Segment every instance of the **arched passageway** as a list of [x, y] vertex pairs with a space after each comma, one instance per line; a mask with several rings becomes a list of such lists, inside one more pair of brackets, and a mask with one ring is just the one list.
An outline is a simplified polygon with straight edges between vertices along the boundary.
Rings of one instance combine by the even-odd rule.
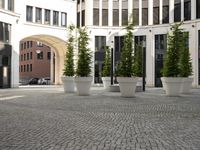
[[50, 47], [51, 47], [51, 48], [55, 54], [55, 70], [54, 74], [55, 84], [61, 84], [61, 78], [60, 78], [62, 75], [64, 64], [64, 58], [66, 50], [66, 42], [63, 40], [53, 36], [48, 35], [44, 35], [40, 34], [42, 35], [34, 35], [27, 37], [26, 37], [20, 40], [27, 41], [39, 41]]

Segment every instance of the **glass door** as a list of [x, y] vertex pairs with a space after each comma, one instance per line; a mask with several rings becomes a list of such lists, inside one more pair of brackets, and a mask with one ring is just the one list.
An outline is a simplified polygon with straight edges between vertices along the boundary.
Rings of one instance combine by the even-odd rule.
[[166, 52], [167, 48], [167, 36], [166, 34], [162, 34], [160, 35], [155, 35], [155, 87], [162, 87], [161, 76], [162, 76], [161, 71], [163, 67], [164, 56]]

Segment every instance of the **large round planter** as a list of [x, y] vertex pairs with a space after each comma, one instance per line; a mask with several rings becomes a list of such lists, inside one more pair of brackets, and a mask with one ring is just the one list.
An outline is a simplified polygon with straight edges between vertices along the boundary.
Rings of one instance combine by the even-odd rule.
[[138, 81], [138, 77], [117, 77], [117, 80], [119, 84], [121, 95], [123, 97], [135, 97], [135, 93], [137, 81]]
[[193, 78], [183, 78], [183, 81], [181, 89], [181, 93], [187, 94], [190, 93], [190, 90], [192, 86]]
[[165, 91], [167, 96], [180, 96], [181, 89], [183, 78], [179, 77], [162, 77], [161, 80]]
[[111, 84], [111, 77], [102, 77], [103, 85], [105, 90], [109, 90], [109, 88]]
[[76, 86], [77, 90], [77, 94], [80, 96], [88, 96], [90, 92], [91, 83], [93, 78], [91, 77], [75, 77], [74, 81], [75, 81]]
[[62, 76], [61, 79], [63, 83], [64, 91], [66, 93], [71, 93], [75, 92], [74, 77], [68, 76]]

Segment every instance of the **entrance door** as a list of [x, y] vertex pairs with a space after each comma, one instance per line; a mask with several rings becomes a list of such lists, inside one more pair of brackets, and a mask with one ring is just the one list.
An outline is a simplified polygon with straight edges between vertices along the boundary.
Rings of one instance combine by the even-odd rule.
[[166, 34], [162, 34], [160, 35], [155, 35], [155, 87], [162, 87], [161, 76], [162, 76], [161, 71], [163, 67], [164, 56], [166, 52], [167, 46], [167, 36]]

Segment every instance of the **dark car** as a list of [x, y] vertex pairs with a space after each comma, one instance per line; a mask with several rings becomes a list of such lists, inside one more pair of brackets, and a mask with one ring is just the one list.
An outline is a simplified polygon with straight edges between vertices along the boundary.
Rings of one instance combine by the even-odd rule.
[[31, 78], [28, 83], [28, 84], [33, 85], [34, 84], [38, 84], [38, 82], [39, 78]]

